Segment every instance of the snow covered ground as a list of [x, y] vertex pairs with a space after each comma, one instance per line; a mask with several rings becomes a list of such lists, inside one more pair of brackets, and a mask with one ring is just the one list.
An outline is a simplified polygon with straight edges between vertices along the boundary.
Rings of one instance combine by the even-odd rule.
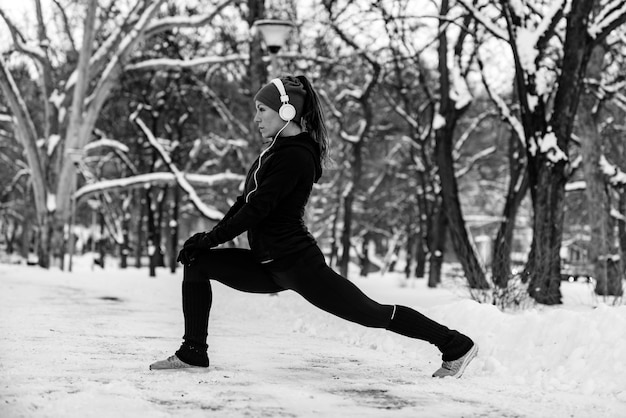
[[294, 293], [284, 292], [277, 297], [240, 293], [216, 283], [209, 335], [211, 367], [207, 370], [181, 371], [148, 371], [149, 363], [173, 354], [183, 333], [180, 306], [180, 277], [159, 269], [158, 278], [149, 278], [146, 270], [92, 270], [84, 262], [71, 273], [0, 263], [0, 417], [166, 417], [170, 416], [385, 417], [626, 417], [626, 306], [609, 307], [594, 299], [587, 284], [563, 283], [564, 307], [538, 307], [510, 314], [469, 300], [462, 290], [454, 288], [427, 289], [423, 280], [404, 287], [399, 275], [352, 278], [368, 295], [381, 302], [407, 304], [449, 326], [464, 331], [480, 344], [480, 353], [461, 379], [434, 379], [429, 376], [441, 364], [435, 347], [385, 331], [364, 328], [335, 318], [312, 307]]

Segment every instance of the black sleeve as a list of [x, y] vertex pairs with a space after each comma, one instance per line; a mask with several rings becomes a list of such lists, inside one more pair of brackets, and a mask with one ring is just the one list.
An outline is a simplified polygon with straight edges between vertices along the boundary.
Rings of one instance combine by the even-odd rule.
[[224, 220], [210, 232], [210, 238], [219, 244], [229, 241], [256, 225], [269, 215], [279, 202], [295, 188], [302, 175], [312, 163], [309, 151], [293, 148], [288, 151], [275, 154], [259, 182], [257, 190], [250, 195], [248, 202], [244, 202], [237, 212], [228, 219]]

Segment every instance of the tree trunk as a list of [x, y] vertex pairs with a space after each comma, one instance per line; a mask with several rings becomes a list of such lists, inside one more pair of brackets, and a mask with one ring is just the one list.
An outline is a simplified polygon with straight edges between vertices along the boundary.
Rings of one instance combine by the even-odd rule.
[[147, 222], [147, 240], [149, 264], [149, 277], [156, 277], [157, 257], [157, 249], [158, 245], [157, 238], [155, 214], [156, 210], [151, 193], [153, 187], [147, 189], [145, 194], [146, 198]]
[[421, 230], [416, 237], [416, 253], [415, 251], [416, 256], [415, 277], [418, 278], [424, 278], [426, 265], [427, 253], [425, 249], [425, 240], [423, 236]]
[[[448, 23], [440, 22], [438, 53], [438, 67], [440, 75], [440, 117], [444, 117], [444, 125], [435, 130], [435, 152], [438, 170], [441, 183], [441, 195], [443, 199], [443, 205], [454, 249], [463, 267], [466, 278], [471, 288], [488, 288], [489, 284], [486, 279], [484, 269], [480, 263], [468, 234], [463, 217], [459, 200], [457, 183], [454, 171], [454, 160], [452, 155], [454, 132], [457, 120], [467, 107], [457, 109], [455, 101], [450, 98], [451, 87], [450, 82], [448, 55], [448, 44], [446, 30]], [[441, 4], [441, 16], [447, 15], [449, 6], [447, 0], [443, 0]]]
[[[540, 99], [532, 112], [527, 101], [528, 95], [537, 94], [533, 76], [529, 78], [516, 57], [516, 77], [522, 109], [522, 121], [527, 142], [536, 145], [552, 132], [555, 136], [557, 148], [567, 156], [574, 121], [593, 42], [587, 28], [594, 1], [574, 1], [568, 14], [561, 70], [556, 85], [558, 86], [549, 119], [544, 101]], [[560, 279], [560, 249], [562, 242], [565, 185], [567, 180], [566, 163], [563, 159], [554, 160], [549, 158], [549, 151], [535, 150], [531, 152], [531, 147], [527, 147], [530, 187], [533, 204], [534, 217], [533, 224], [533, 239], [525, 275], [530, 280], [528, 292], [538, 303], [551, 304], [561, 304]], [[528, 85], [527, 78], [532, 81]]]
[[5, 64], [4, 60], [0, 56], [0, 90], [3, 92], [12, 114], [16, 121], [15, 128], [15, 135], [24, 148], [29, 168], [33, 195], [39, 229], [39, 234], [36, 251], [38, 256], [38, 263], [41, 267], [48, 268], [50, 263], [49, 255], [50, 249], [48, 237], [50, 232], [49, 228], [50, 222], [47, 203], [47, 192], [44, 171], [37, 144], [38, 136], [34, 123], [30, 116], [28, 109], [11, 74]]
[[406, 226], [407, 231], [406, 232], [407, 236], [406, 245], [406, 257], [405, 276], [407, 279], [411, 277], [411, 272], [413, 265], [413, 258], [415, 251], [415, 236], [417, 235], [414, 231], [413, 223], [411, 220], [412, 216], [410, 216]]
[[352, 144], [352, 177], [351, 182], [348, 186], [344, 196], [344, 214], [343, 227], [341, 239], [342, 249], [342, 254], [340, 262], [340, 274], [345, 277], [348, 277], [348, 268], [350, 259], [350, 255], [352, 231], [353, 209], [353, 205], [357, 189], [362, 176], [362, 154], [363, 140]]
[[532, 168], [537, 171], [529, 173], [531, 178], [536, 178], [533, 196], [533, 238], [525, 274], [530, 280], [528, 288], [528, 292], [537, 302], [549, 305], [561, 304], [560, 279], [560, 249], [562, 241], [564, 194], [565, 196], [564, 186], [566, 181], [563, 164], [551, 165], [545, 162], [538, 164], [538, 168]]
[[144, 232], [144, 225], [146, 225], [147, 202], [144, 189], [136, 192], [139, 198], [138, 213], [136, 228], [135, 256], [135, 268], [141, 268], [142, 266], [141, 258], [143, 254], [145, 233]]
[[367, 232], [363, 237], [361, 249], [361, 253], [360, 262], [361, 266], [360, 271], [360, 277], [366, 277], [369, 273], [371, 262], [369, 258], [369, 250], [370, 242], [369, 235]]
[[21, 244], [20, 250], [20, 254], [24, 260], [28, 260], [28, 258], [30, 253], [31, 233], [32, 224], [25, 216], [21, 222], [21, 236], [20, 240]]
[[333, 215], [331, 227], [331, 245], [329, 257], [329, 265], [334, 266], [338, 266], [338, 253], [339, 247], [337, 241], [337, 228], [339, 220], [342, 200], [341, 199], [341, 188], [337, 186], [337, 196], [335, 208]]
[[130, 244], [129, 240], [131, 215], [130, 210], [130, 194], [124, 198], [122, 221], [122, 243], [120, 247], [120, 267], [123, 269], [127, 268], [128, 264], [128, 259]]
[[[626, 220], [623, 218], [617, 220], [617, 237], [619, 242], [620, 250], [620, 258], [622, 266], [622, 277], [626, 276]], [[626, 214], [626, 189], [619, 190], [619, 203], [618, 209], [620, 214]]]
[[[581, 137], [583, 160], [583, 167], [586, 185], [585, 189], [590, 233], [589, 260], [593, 266], [593, 274], [596, 281], [595, 293], [604, 296], [621, 296], [623, 292], [619, 269], [614, 268], [614, 258], [619, 258], [619, 250], [614, 244], [614, 224], [611, 216], [610, 191], [605, 184], [605, 178], [601, 170], [600, 161], [604, 148], [604, 139], [598, 127], [598, 121], [600, 109], [593, 111], [596, 107], [596, 99], [589, 94], [582, 94], [578, 115], [579, 127], [582, 133]], [[604, 48], [598, 47], [592, 51], [587, 68], [587, 75], [596, 79], [601, 77], [602, 68], [605, 52]]]
[[178, 243], [179, 231], [179, 215], [180, 193], [180, 189], [178, 186], [174, 186], [172, 191], [173, 195], [171, 204], [170, 241], [170, 269], [171, 273], [175, 273], [177, 268]]
[[106, 243], [107, 241], [105, 237], [106, 232], [105, 225], [105, 221], [104, 208], [101, 204], [100, 209], [99, 217], [100, 231], [98, 243], [98, 250], [99, 256], [98, 260], [101, 267], [103, 269], [105, 268], [106, 248]]
[[443, 201], [443, 206], [453, 247], [462, 266], [470, 287], [483, 289], [490, 288], [485, 276], [484, 269], [477, 257], [463, 218], [458, 193], [458, 188], [454, 171], [454, 165], [452, 155], [452, 138], [454, 127], [446, 122], [446, 126], [436, 131], [436, 144], [435, 149], [441, 183], [441, 193]]
[[511, 132], [509, 155], [509, 163], [511, 176], [503, 212], [503, 220], [498, 230], [494, 245], [492, 271], [493, 281], [499, 288], [506, 288], [511, 274], [511, 250], [517, 214], [518, 209], [528, 190], [529, 183], [528, 172], [525, 165], [519, 161], [518, 155], [522, 155], [523, 151], [519, 140], [513, 132]]
[[349, 271], [349, 267], [351, 243], [352, 205], [354, 198], [354, 184], [350, 183], [347, 187], [347, 189], [343, 197], [343, 227], [341, 237], [342, 254], [339, 261], [339, 269], [342, 276], [347, 277]]
[[[613, 267], [615, 257], [619, 257], [618, 248], [614, 247], [613, 221], [610, 214], [609, 191], [605, 187], [604, 177], [601, 171], [599, 163], [602, 149], [602, 138], [598, 131], [596, 121], [585, 120], [584, 133], [581, 137], [584, 156], [583, 167], [585, 173], [587, 204], [590, 238], [589, 253], [589, 260], [593, 267], [593, 274], [596, 281], [595, 294], [609, 296], [621, 296], [623, 292], [619, 270]], [[583, 117], [581, 119], [592, 119]]]
[[441, 283], [441, 274], [445, 251], [447, 230], [447, 218], [440, 205], [439, 208], [434, 215], [434, 221], [431, 227], [430, 240], [429, 274], [428, 287], [435, 288]]
[[[69, 123], [62, 149], [63, 154], [58, 156], [61, 165], [58, 180], [56, 195], [56, 211], [54, 219], [53, 238], [53, 243], [60, 253], [60, 265], [63, 270], [64, 256], [66, 249], [66, 241], [64, 235], [70, 220], [72, 208], [72, 195], [76, 189], [76, 166], [66, 154], [82, 149], [88, 138], [81, 137], [81, 129], [84, 123], [85, 100], [90, 79], [89, 72], [89, 62], [91, 58], [94, 44], [96, 11], [98, 6], [97, 0], [89, 0], [84, 22], [82, 46], [76, 71], [77, 77], [74, 87], [71, 110], [69, 116]], [[61, 246], [56, 247], [57, 243]]]

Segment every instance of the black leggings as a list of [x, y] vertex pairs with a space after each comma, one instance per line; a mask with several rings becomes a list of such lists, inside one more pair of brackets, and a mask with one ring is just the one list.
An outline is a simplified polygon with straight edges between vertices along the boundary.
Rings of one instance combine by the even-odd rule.
[[317, 247], [312, 247], [288, 259], [262, 264], [254, 259], [250, 250], [234, 248], [210, 250], [198, 264], [185, 268], [184, 281], [204, 281], [214, 279], [230, 287], [241, 291], [259, 293], [274, 293], [286, 290], [294, 290], [315, 306], [325, 311], [342, 318], [368, 327], [385, 328], [389, 325], [394, 308], [392, 305], [381, 305], [368, 297], [350, 281], [336, 273], [326, 264], [323, 254]]
[[350, 281], [333, 271], [326, 263], [323, 255], [316, 245], [285, 259], [262, 264], [255, 260], [250, 250], [235, 248], [213, 249], [204, 254], [195, 264], [185, 267], [183, 286], [183, 311], [185, 318], [185, 333], [183, 347], [177, 353], [184, 361], [193, 362], [185, 347], [192, 347], [194, 351], [206, 351], [206, 343], [209, 314], [212, 302], [210, 279], [216, 280], [230, 287], [241, 291], [257, 293], [275, 293], [289, 289], [298, 293], [315, 306], [338, 317], [369, 327], [384, 328], [403, 335], [424, 340], [436, 345], [442, 351], [444, 360], [452, 360], [460, 357], [471, 348], [471, 340], [463, 335], [435, 322], [414, 310], [400, 305], [382, 305], [371, 299]]

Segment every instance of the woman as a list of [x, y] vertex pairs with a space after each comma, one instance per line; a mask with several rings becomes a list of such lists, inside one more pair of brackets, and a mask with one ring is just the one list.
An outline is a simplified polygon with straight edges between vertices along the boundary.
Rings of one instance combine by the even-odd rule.
[[[304, 224], [303, 214], [313, 186], [322, 176], [322, 162], [328, 158], [328, 139], [319, 97], [305, 76], [276, 78], [259, 90], [255, 97], [256, 114], [254, 119], [263, 137], [272, 141], [253, 164], [247, 176], [243, 192], [224, 217], [211, 231], [195, 234], [185, 242], [178, 259], [184, 266], [182, 297], [185, 331], [181, 347], [173, 356], [150, 365], [150, 369], [171, 369], [209, 366], [207, 339], [208, 318], [212, 302], [211, 280], [216, 280], [232, 288], [247, 292], [274, 293], [288, 289], [296, 291], [312, 304], [339, 317], [368, 327], [383, 328], [402, 335], [427, 341], [437, 346], [442, 353], [443, 365], [432, 375], [436, 377], [460, 377], [468, 363], [476, 356], [478, 348], [469, 337], [441, 325], [410, 308], [398, 305], [382, 305], [369, 298], [351, 282], [328, 267], [322, 253]], [[218, 245], [231, 240], [247, 230], [250, 249], [229, 248], [215, 249]]]

